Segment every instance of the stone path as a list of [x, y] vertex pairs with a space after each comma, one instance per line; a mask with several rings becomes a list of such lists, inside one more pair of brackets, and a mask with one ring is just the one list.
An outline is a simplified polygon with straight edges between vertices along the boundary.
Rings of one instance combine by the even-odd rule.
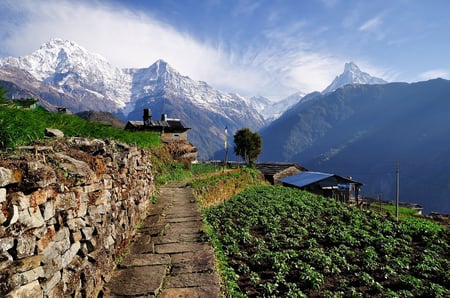
[[162, 298], [175, 297], [205, 297], [209, 298], [220, 297], [220, 287], [219, 276], [215, 268], [213, 250], [202, 231], [202, 218], [194, 199], [191, 189], [182, 184], [174, 184], [160, 188], [156, 203], [152, 208], [151, 212], [138, 232], [130, 248], [130, 252], [123, 260], [113, 274], [112, 278], [104, 289], [104, 297], [158, 297]]

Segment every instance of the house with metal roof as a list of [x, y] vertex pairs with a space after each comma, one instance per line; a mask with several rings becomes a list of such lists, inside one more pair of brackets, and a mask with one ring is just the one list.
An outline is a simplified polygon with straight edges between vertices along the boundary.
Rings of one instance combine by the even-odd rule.
[[162, 114], [160, 120], [152, 119], [151, 111], [148, 109], [144, 109], [143, 121], [128, 121], [125, 127], [125, 130], [136, 131], [142, 130], [155, 132], [161, 135], [161, 139], [163, 142], [178, 141], [188, 141], [187, 132], [190, 128], [184, 126], [180, 119], [168, 118], [166, 114]]
[[283, 186], [294, 187], [327, 197], [333, 198], [345, 202], [353, 200], [357, 202], [360, 188], [363, 184], [350, 178], [345, 178], [335, 174], [305, 171], [294, 175], [279, 179]]

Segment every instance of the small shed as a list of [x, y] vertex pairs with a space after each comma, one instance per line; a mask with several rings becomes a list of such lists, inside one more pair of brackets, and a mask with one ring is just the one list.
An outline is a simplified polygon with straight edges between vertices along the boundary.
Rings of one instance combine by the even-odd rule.
[[283, 178], [279, 180], [284, 186], [299, 188], [316, 194], [346, 202], [354, 200], [357, 203], [360, 188], [363, 184], [350, 178], [346, 178], [333, 174], [318, 172], [305, 171], [294, 175]]
[[273, 184], [280, 184], [279, 179], [296, 174], [302, 172], [307, 171], [307, 169], [296, 163], [282, 162], [267, 162], [263, 163], [256, 163], [256, 167], [264, 176], [266, 180]]
[[166, 114], [162, 114], [160, 120], [156, 120], [152, 119], [151, 113], [149, 109], [144, 109], [143, 121], [128, 121], [125, 127], [125, 130], [136, 131], [142, 131], [140, 130], [156, 132], [161, 135], [161, 140], [165, 142], [176, 141], [188, 141], [187, 132], [190, 128], [184, 126], [180, 119], [168, 118]]
[[38, 106], [38, 100], [34, 98], [29, 98], [23, 99], [24, 98], [20, 99], [13, 100], [16, 105], [17, 108], [23, 108], [27, 109], [36, 110]]

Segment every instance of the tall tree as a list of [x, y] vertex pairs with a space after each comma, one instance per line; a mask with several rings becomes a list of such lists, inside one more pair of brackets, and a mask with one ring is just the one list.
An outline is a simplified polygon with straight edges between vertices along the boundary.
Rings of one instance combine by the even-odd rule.
[[252, 132], [249, 128], [244, 128], [237, 131], [234, 136], [234, 142], [235, 144], [234, 149], [234, 153], [238, 156], [242, 157], [250, 166], [253, 166], [255, 161], [261, 152], [262, 144], [262, 140], [261, 136], [257, 133]]
[[9, 101], [6, 96], [6, 94], [7, 90], [0, 84], [0, 104], [4, 103], [8, 103]]

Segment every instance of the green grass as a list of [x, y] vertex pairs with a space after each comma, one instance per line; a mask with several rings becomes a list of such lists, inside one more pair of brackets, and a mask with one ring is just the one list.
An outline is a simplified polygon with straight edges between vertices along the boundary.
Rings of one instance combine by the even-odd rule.
[[[396, 206], [392, 205], [382, 205], [374, 203], [371, 204], [371, 209], [385, 213], [389, 212], [392, 216], [395, 216], [396, 208]], [[398, 209], [399, 217], [405, 217], [416, 216], [418, 215], [418, 211], [410, 208], [404, 207], [399, 207]]]
[[208, 175], [199, 175], [190, 182], [194, 194], [201, 207], [206, 207], [217, 204], [228, 199], [235, 194], [249, 187], [257, 185], [267, 184], [257, 169], [244, 167], [246, 168], [235, 169], [223, 171], [221, 170], [218, 171], [211, 168], [212, 172]]
[[191, 169], [192, 174], [195, 176], [199, 176], [207, 174], [215, 173], [223, 169], [221, 168], [223, 167], [217, 167], [219, 166], [209, 163], [199, 163], [195, 164], [192, 164]]
[[173, 163], [167, 163], [160, 166], [159, 171], [158, 169], [159, 174], [155, 176], [155, 182], [160, 185], [175, 181], [182, 181], [192, 177], [192, 174], [190, 170], [186, 169], [183, 163], [175, 162], [171, 162]]
[[156, 133], [148, 132], [132, 132], [95, 122], [87, 121], [76, 116], [57, 113], [52, 113], [42, 110], [31, 111], [33, 110], [11, 108], [6, 106], [0, 106], [0, 149], [12, 148], [23, 145], [27, 145], [37, 140], [43, 139], [45, 128], [55, 128], [60, 130], [68, 137], [78, 136], [102, 139], [112, 139], [117, 141], [135, 145], [141, 148], [151, 148], [160, 145], [160, 138]]
[[189, 179], [199, 180], [199, 177], [206, 176], [213, 174], [221, 173], [221, 169], [220, 169], [213, 165], [209, 164], [201, 164], [203, 163], [195, 164], [189, 164], [173, 161], [159, 164], [158, 171], [160, 174], [156, 176], [155, 180], [157, 184], [164, 184], [170, 182], [177, 181], [181, 181]]

